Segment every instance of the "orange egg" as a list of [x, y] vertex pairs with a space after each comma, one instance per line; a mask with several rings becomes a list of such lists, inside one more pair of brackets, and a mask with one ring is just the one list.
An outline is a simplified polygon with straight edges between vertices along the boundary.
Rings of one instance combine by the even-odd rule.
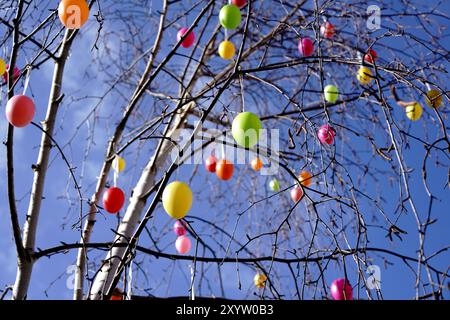
[[262, 161], [257, 157], [255, 158], [251, 161], [251, 166], [254, 171], [260, 171], [262, 169], [263, 165]]
[[312, 181], [312, 175], [307, 171], [302, 171], [299, 176], [299, 179], [302, 185], [306, 187], [309, 187], [311, 185]]
[[64, 26], [69, 29], [80, 29], [87, 21], [89, 17], [89, 7], [86, 0], [62, 0], [59, 5], [58, 10], [58, 14], [61, 21]]
[[219, 161], [218, 161], [216, 165], [216, 173], [219, 178], [220, 179], [226, 181], [232, 178], [234, 169], [234, 165], [230, 162], [224, 159]]

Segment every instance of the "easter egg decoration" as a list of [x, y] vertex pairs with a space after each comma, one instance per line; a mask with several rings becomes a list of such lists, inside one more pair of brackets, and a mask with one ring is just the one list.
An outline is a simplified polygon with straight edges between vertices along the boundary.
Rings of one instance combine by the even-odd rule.
[[121, 157], [117, 155], [116, 155], [113, 161], [112, 165], [113, 169], [116, 173], [120, 173], [121, 172], [125, 169], [126, 165], [126, 164], [125, 160]]
[[224, 6], [223, 6], [221, 10], [220, 9], [219, 18], [220, 24], [225, 28], [229, 30], [232, 30], [237, 28], [241, 22], [241, 14], [240, 10], [236, 5], [232, 4], [228, 4]]
[[280, 189], [280, 185], [279, 181], [275, 178], [273, 179], [269, 182], [269, 186], [270, 190], [274, 192], [278, 192]]
[[319, 140], [322, 144], [326, 144], [329, 145], [333, 144], [336, 133], [334, 129], [329, 125], [327, 124], [320, 127], [317, 133]]
[[339, 96], [339, 92], [337, 87], [333, 85], [328, 85], [324, 88], [324, 92], [325, 100], [330, 103], [335, 103], [337, 100]]
[[253, 170], [257, 172], [261, 170], [263, 166], [263, 164], [260, 158], [257, 157], [255, 158], [251, 161], [251, 166]]
[[267, 276], [263, 274], [257, 273], [254, 277], [253, 282], [254, 280], [254, 285], [259, 289], [260, 289], [264, 288], [267, 280]]
[[335, 29], [334, 25], [327, 21], [323, 24], [322, 25], [320, 28], [321, 35], [325, 38], [328, 39], [332, 38], [335, 33]]
[[303, 195], [303, 191], [301, 187], [299, 186], [297, 186], [292, 189], [291, 188], [290, 195], [292, 200], [296, 203], [301, 200], [301, 199]]
[[373, 64], [374, 60], [375, 62], [377, 58], [377, 54], [373, 49], [369, 49], [367, 53], [364, 55], [364, 59], [367, 63], [372, 64]]
[[31, 123], [34, 117], [35, 113], [35, 105], [32, 99], [24, 95], [14, 95], [7, 103], [5, 113], [6, 113], [6, 117], [10, 124], [16, 127], [21, 128], [26, 126]]
[[58, 13], [60, 20], [64, 26], [68, 29], [80, 29], [87, 21], [89, 17], [89, 8], [88, 4], [86, 0], [62, 0], [58, 7]]
[[219, 179], [226, 181], [231, 179], [233, 175], [234, 167], [234, 165], [230, 162], [224, 159], [219, 161], [218, 162], [216, 166], [216, 175], [217, 175]]
[[4, 75], [5, 71], [6, 73], [7, 68], [6, 64], [4, 60], [0, 58], [0, 75]]
[[[195, 40], [195, 35], [193, 31], [191, 31], [182, 42], [181, 45], [182, 47], [187, 48], [191, 47], [194, 44]], [[179, 42], [182, 38], [188, 31], [190, 29], [186, 28], [183, 28], [179, 30], [177, 34], [177, 41]]]
[[163, 206], [167, 214], [174, 219], [180, 219], [184, 218], [189, 210], [191, 209], [193, 196], [191, 190], [188, 185], [184, 183], [179, 181], [175, 181], [167, 185], [164, 190], [162, 196], [162, 200]]
[[175, 245], [177, 251], [181, 254], [185, 254], [189, 252], [191, 248], [191, 242], [188, 236], [182, 235], [177, 238]]
[[103, 206], [105, 210], [109, 213], [114, 214], [118, 212], [122, 209], [123, 206], [125, 201], [125, 196], [123, 191], [119, 188], [115, 187], [110, 187], [103, 195]]
[[205, 167], [207, 171], [212, 173], [216, 172], [217, 158], [214, 156], [212, 155], [208, 157], [205, 162]]
[[410, 120], [415, 121], [419, 120], [421, 118], [423, 111], [423, 110], [420, 104], [416, 102], [415, 103], [410, 105], [406, 106], [405, 111], [406, 111], [406, 115]]
[[247, 1], [245, 0], [232, 0], [232, 4], [240, 8], [244, 7], [246, 5]]
[[186, 235], [187, 232], [185, 223], [180, 220], [177, 220], [174, 224], [173, 229], [174, 232], [177, 236], [181, 236]]
[[307, 57], [311, 56], [314, 51], [314, 46], [313, 41], [309, 38], [306, 37], [299, 40], [298, 47], [299, 52], [302, 56]]
[[[18, 79], [19, 78], [21, 74], [21, 70], [16, 66], [14, 68], [13, 77], [14, 81]], [[7, 63], [6, 67], [6, 71], [3, 74], [3, 79], [6, 83], [8, 81], [9, 75], [9, 66]]]
[[110, 300], [123, 300], [124, 298], [124, 294], [122, 290], [118, 288], [114, 288], [110, 298]]
[[302, 185], [306, 187], [309, 187], [311, 185], [312, 181], [312, 174], [307, 171], [302, 171], [299, 175], [299, 180]]
[[229, 60], [232, 59], [235, 54], [235, 47], [233, 43], [229, 41], [222, 41], [219, 46], [218, 52], [220, 57], [225, 60]]
[[372, 73], [369, 68], [365, 67], [360, 67], [357, 74], [357, 79], [362, 85], [366, 85], [370, 83], [373, 79]]
[[353, 300], [353, 291], [352, 287], [346, 279], [340, 278], [333, 281], [330, 288], [331, 294], [334, 300]]
[[438, 108], [441, 106], [443, 99], [442, 101], [442, 96], [440, 92], [439, 91], [435, 89], [430, 89], [432, 90], [429, 90], [426, 96], [425, 101], [428, 106], [434, 108]]
[[232, 127], [232, 135], [238, 145], [245, 148], [251, 148], [258, 143], [260, 132], [262, 125], [260, 119], [254, 114], [250, 112], [242, 112], [233, 120]]

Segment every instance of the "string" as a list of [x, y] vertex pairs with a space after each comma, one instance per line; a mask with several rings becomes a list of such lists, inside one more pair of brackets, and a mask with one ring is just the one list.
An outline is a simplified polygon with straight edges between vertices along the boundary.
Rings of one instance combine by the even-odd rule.
[[244, 90], [243, 77], [241, 73], [240, 78], [241, 95], [242, 105], [242, 112], [245, 112], [245, 105]]
[[[27, 68], [27, 72], [24, 84], [23, 93], [23, 95], [26, 95], [26, 91], [27, 91], [31, 74], [31, 66], [27, 65], [26, 70]], [[15, 79], [15, 72], [13, 72], [13, 79]]]
[[190, 265], [191, 271], [191, 281], [192, 285], [191, 296], [191, 300], [195, 300], [195, 286], [193, 282], [194, 280], [194, 265], [192, 264]]
[[130, 300], [131, 300], [132, 292], [132, 285], [133, 273], [132, 269], [133, 259], [130, 263], [128, 277], [127, 299]]

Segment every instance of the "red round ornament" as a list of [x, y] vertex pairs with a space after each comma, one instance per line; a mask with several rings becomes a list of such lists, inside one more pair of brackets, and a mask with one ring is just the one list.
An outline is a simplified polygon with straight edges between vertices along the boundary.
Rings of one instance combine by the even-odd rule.
[[236, 5], [237, 7], [241, 8], [246, 5], [247, 1], [245, 0], [232, 0], [232, 4]]
[[373, 60], [374, 62], [377, 58], [377, 54], [373, 49], [369, 49], [367, 54], [364, 55], [364, 60], [368, 63], [373, 64]]
[[219, 178], [220, 179], [225, 181], [231, 179], [233, 175], [234, 167], [234, 165], [230, 162], [224, 159], [218, 162], [216, 166], [216, 173]]
[[14, 126], [19, 128], [27, 126], [32, 121], [35, 114], [35, 106], [33, 100], [26, 96], [22, 95], [16, 95], [11, 98], [8, 102], [6, 108], [6, 116], [10, 124]]
[[303, 195], [303, 191], [301, 187], [298, 186], [291, 189], [290, 194], [291, 198], [295, 203], [299, 201], [302, 197]]
[[320, 31], [321, 33], [324, 38], [328, 39], [332, 38], [335, 33], [335, 29], [334, 25], [329, 22], [326, 22], [321, 26]]
[[114, 214], [121, 210], [124, 204], [125, 200], [125, 196], [123, 191], [119, 188], [115, 187], [111, 187], [104, 193], [103, 198], [103, 206], [106, 211], [112, 214]]
[[[181, 44], [182, 47], [187, 48], [191, 47], [194, 44], [195, 40], [195, 36], [194, 32], [191, 31], [183, 41]], [[187, 33], [189, 29], [187, 28], [181, 28], [177, 34], [177, 41], [180, 41], [183, 36]]]
[[208, 157], [205, 162], [205, 167], [207, 171], [212, 173], [216, 172], [216, 170], [217, 158], [214, 156], [212, 155]]
[[305, 57], [311, 56], [314, 51], [314, 46], [313, 41], [309, 38], [303, 38], [299, 41], [298, 45], [298, 49], [301, 55]]

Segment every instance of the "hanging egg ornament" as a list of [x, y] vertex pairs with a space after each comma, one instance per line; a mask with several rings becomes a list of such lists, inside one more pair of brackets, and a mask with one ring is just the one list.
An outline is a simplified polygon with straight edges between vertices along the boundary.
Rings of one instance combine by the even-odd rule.
[[118, 288], [114, 288], [114, 289], [110, 298], [110, 300], [123, 300], [124, 294], [122, 290]]
[[314, 51], [314, 46], [313, 41], [309, 38], [306, 37], [301, 39], [300, 40], [298, 44], [298, 49], [301, 55], [305, 57], [307, 57], [311, 56]]
[[245, 148], [251, 148], [258, 143], [260, 132], [262, 125], [260, 119], [254, 114], [250, 112], [242, 112], [233, 120], [232, 127], [232, 135], [238, 145]]
[[4, 60], [0, 58], [0, 75], [4, 75], [5, 71], [6, 73], [7, 68], [6, 64]]
[[334, 25], [327, 21], [327, 22], [324, 23], [320, 28], [321, 35], [325, 38], [328, 39], [332, 38], [335, 33], [335, 29]]
[[296, 203], [301, 200], [301, 199], [303, 195], [303, 191], [301, 187], [297, 186], [292, 189], [291, 188], [290, 195], [292, 200]]
[[254, 285], [259, 289], [261, 289], [265, 287], [265, 284], [267, 280], [267, 276], [259, 273], [255, 275], [253, 281], [254, 281]]
[[425, 100], [426, 104], [430, 107], [435, 108], [439, 108], [441, 105], [443, 100], [442, 97], [441, 93], [437, 90], [435, 89], [431, 89], [427, 94]]
[[257, 172], [261, 170], [263, 166], [263, 164], [261, 160], [259, 160], [261, 159], [257, 157], [255, 158], [251, 161], [251, 166], [253, 170]]
[[240, 8], [244, 7], [246, 5], [247, 1], [245, 0], [232, 0], [232, 4]]
[[419, 120], [421, 117], [423, 113], [423, 110], [420, 104], [416, 102], [415, 103], [410, 105], [406, 106], [405, 111], [406, 111], [406, 115], [410, 120], [415, 121]]
[[80, 29], [87, 21], [89, 17], [89, 8], [88, 4], [86, 0], [62, 0], [58, 7], [58, 13], [60, 20], [64, 26], [68, 29]]
[[118, 212], [122, 209], [123, 206], [125, 201], [125, 196], [123, 191], [119, 188], [115, 187], [110, 187], [103, 195], [103, 206], [105, 210], [109, 213], [114, 214]]
[[234, 165], [230, 162], [224, 159], [218, 162], [216, 166], [216, 175], [217, 175], [219, 179], [226, 181], [231, 179], [233, 175], [234, 167]]
[[233, 43], [229, 41], [222, 41], [219, 46], [218, 52], [220, 57], [225, 60], [229, 60], [232, 59], [235, 54], [235, 47]]
[[329, 125], [327, 124], [320, 127], [317, 133], [319, 140], [322, 144], [326, 144], [329, 145], [333, 144], [336, 133], [334, 129]]
[[[194, 44], [195, 40], [195, 35], [193, 31], [191, 31], [182, 42], [181, 45], [182, 47], [187, 48], [191, 47]], [[186, 28], [183, 28], [179, 30], [177, 34], [177, 41], [179, 42], [182, 38], [188, 31], [190, 29]]]
[[5, 113], [6, 113], [6, 117], [10, 124], [16, 127], [21, 128], [26, 126], [31, 123], [34, 117], [35, 113], [35, 105], [32, 99], [24, 95], [14, 95], [7, 103]]
[[235, 29], [240, 25], [241, 21], [241, 13], [239, 7], [233, 4], [227, 4], [220, 10], [219, 17], [220, 24], [225, 28], [229, 30], [231, 30]]
[[175, 181], [167, 185], [164, 190], [162, 196], [162, 200], [163, 206], [167, 214], [174, 219], [180, 219], [184, 218], [189, 210], [191, 209], [193, 196], [191, 190], [188, 185], [184, 183], [179, 181]]
[[334, 280], [331, 285], [330, 289], [332, 297], [335, 300], [353, 300], [353, 291], [352, 287], [349, 282], [345, 279], [341, 278]]
[[186, 235], [187, 232], [185, 223], [180, 220], [177, 220], [174, 224], [173, 229], [174, 232], [177, 236], [181, 236]]
[[216, 172], [217, 158], [214, 156], [212, 155], [208, 157], [205, 162], [205, 167], [207, 171], [212, 173]]
[[362, 85], [366, 85], [370, 83], [373, 79], [372, 73], [369, 68], [365, 67], [360, 67], [357, 74], [357, 79]]
[[328, 85], [324, 88], [324, 92], [325, 100], [330, 103], [335, 103], [337, 100], [339, 96], [339, 92], [337, 87], [333, 85]]
[[191, 248], [191, 242], [188, 236], [182, 235], [177, 238], [175, 245], [177, 251], [181, 254], [185, 254], [189, 252]]
[[307, 171], [302, 171], [299, 175], [299, 180], [302, 185], [306, 187], [309, 187], [311, 185], [312, 181], [312, 174]]
[[270, 190], [274, 192], [278, 192], [280, 189], [280, 185], [279, 181], [275, 178], [273, 179], [269, 182], [269, 186]]
[[[15, 81], [19, 78], [21, 74], [21, 70], [16, 66], [14, 68], [13, 77], [14, 81]], [[9, 75], [9, 64], [6, 65], [6, 70], [3, 74], [3, 79], [6, 83], [8, 81]]]
[[117, 155], [116, 155], [114, 159], [112, 164], [113, 168], [113, 169], [116, 173], [120, 173], [121, 172], [125, 169], [126, 165], [126, 164], [125, 160], [121, 157]]
[[374, 60], [375, 62], [377, 58], [377, 54], [373, 49], [369, 49], [368, 53], [364, 55], [364, 60], [368, 63], [373, 64]]

